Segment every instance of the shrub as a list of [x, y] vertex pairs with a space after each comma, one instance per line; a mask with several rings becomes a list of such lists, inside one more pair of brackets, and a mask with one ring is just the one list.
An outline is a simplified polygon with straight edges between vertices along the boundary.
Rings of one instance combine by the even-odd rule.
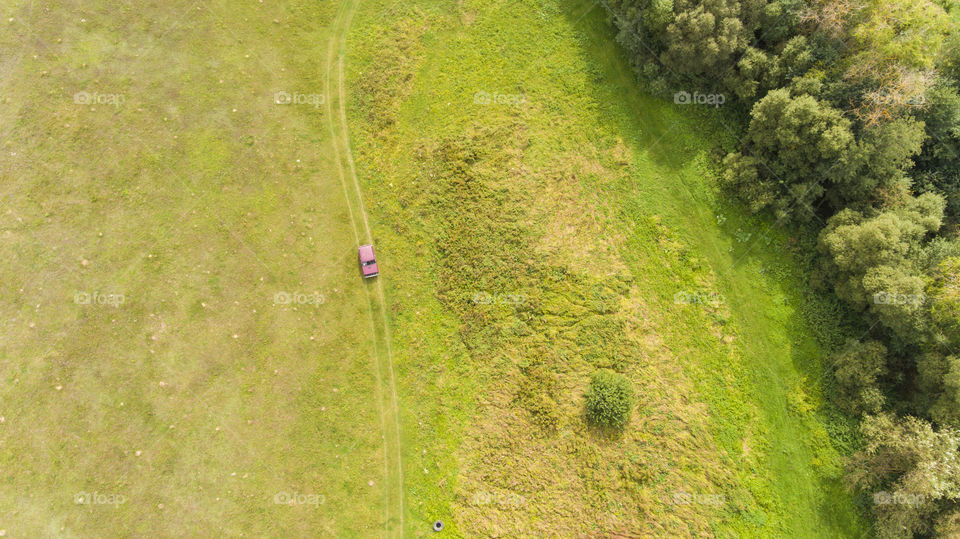
[[634, 399], [633, 391], [627, 378], [610, 370], [600, 369], [593, 374], [590, 386], [585, 396], [587, 416], [592, 423], [602, 427], [622, 428], [627, 422], [633, 407]]

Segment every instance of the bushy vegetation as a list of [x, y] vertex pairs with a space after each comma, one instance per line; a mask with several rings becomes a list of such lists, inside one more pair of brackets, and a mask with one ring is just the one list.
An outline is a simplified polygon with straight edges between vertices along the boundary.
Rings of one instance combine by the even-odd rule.
[[610, 370], [603, 369], [597, 371], [593, 374], [589, 388], [585, 396], [586, 410], [588, 419], [597, 426], [617, 428], [621, 428], [628, 422], [634, 403], [633, 391], [629, 381], [626, 377]]
[[960, 496], [960, 477], [957, 473], [960, 433], [950, 427], [935, 432], [928, 422], [912, 417], [898, 418], [890, 414], [867, 415], [860, 426], [867, 446], [852, 458], [851, 478], [854, 483], [866, 489], [874, 490], [874, 510], [878, 523], [878, 536], [883, 537], [900, 537], [918, 534], [929, 535], [935, 532], [940, 537], [955, 537], [959, 532], [957, 507], [951, 502]]
[[767, 211], [817, 243], [810, 279], [841, 300], [848, 310], [863, 321], [850, 325], [851, 338], [834, 354], [836, 404], [852, 414], [863, 414], [862, 441], [868, 448], [851, 462], [850, 482], [870, 496], [875, 488], [896, 486], [924, 499], [924, 503], [873, 503], [879, 535], [897, 537], [955, 530], [960, 502], [956, 469], [949, 462], [956, 449], [956, 430], [960, 422], [960, 308], [958, 290], [960, 241], [957, 237], [960, 154], [960, 49], [956, 35], [960, 8], [950, 0], [872, 0], [858, 4], [850, 1], [613, 0], [606, 4], [620, 44], [626, 48], [643, 79], [662, 96], [675, 91], [723, 94], [741, 133], [737, 147], [726, 155], [719, 170], [723, 185], [756, 212]]

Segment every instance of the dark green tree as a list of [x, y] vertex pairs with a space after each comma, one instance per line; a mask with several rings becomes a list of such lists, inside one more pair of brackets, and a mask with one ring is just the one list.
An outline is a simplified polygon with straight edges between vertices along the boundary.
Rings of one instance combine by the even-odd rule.
[[960, 257], [950, 256], [939, 262], [932, 271], [926, 292], [930, 303], [930, 312], [934, 323], [938, 329], [951, 343], [960, 344]]
[[916, 160], [916, 188], [922, 192], [935, 192], [947, 197], [947, 213], [955, 220], [960, 218], [960, 96], [953, 86], [942, 82], [927, 92], [922, 106], [918, 108], [918, 116], [925, 124], [927, 136], [920, 154]]
[[938, 424], [960, 428], [960, 358], [953, 355], [947, 355], [935, 351], [920, 355], [917, 361], [918, 378], [917, 385], [919, 391], [918, 405], [927, 412], [930, 418]]
[[594, 424], [603, 427], [623, 428], [628, 421], [634, 404], [634, 397], [632, 388], [628, 379], [624, 376], [607, 369], [600, 369], [593, 374], [589, 388], [585, 396], [587, 417]]
[[925, 314], [925, 280], [921, 264], [923, 241], [928, 234], [940, 228], [944, 206], [943, 197], [928, 193], [915, 198], [911, 197], [899, 205], [881, 212], [871, 211], [863, 213], [848, 209], [840, 212], [829, 220], [819, 239], [818, 247], [823, 257], [823, 276], [831, 283], [838, 296], [860, 310], [865, 309], [905, 340], [912, 342], [923, 340], [926, 321]]
[[810, 220], [815, 216], [814, 203], [822, 197], [831, 186], [853, 181], [859, 161], [850, 122], [839, 111], [806, 94], [793, 97], [788, 89], [777, 89], [770, 92], [753, 107], [749, 129], [741, 151], [729, 155], [724, 162], [723, 180], [726, 185], [744, 194], [754, 209], [770, 206], [778, 216], [804, 221]]
[[[908, 118], [901, 118], [863, 130], [858, 140], [857, 162], [851, 162], [857, 166], [855, 174], [847, 181], [839, 183], [826, 194], [835, 208], [843, 208], [849, 205], [859, 205], [870, 204], [875, 200], [895, 196], [900, 192], [908, 192], [909, 182], [906, 171], [913, 166], [913, 159], [921, 150], [925, 136], [924, 123]], [[887, 191], [886, 197], [882, 191]]]
[[665, 29], [665, 50], [661, 55], [662, 62], [683, 75], [702, 77], [721, 74], [732, 66], [736, 55], [743, 51], [749, 43], [750, 30], [742, 17], [740, 2], [733, 0], [678, 0], [674, 2], [676, 15], [671, 23]]
[[865, 416], [860, 429], [866, 446], [851, 458], [849, 477], [853, 485], [871, 494], [873, 498], [873, 511], [877, 520], [877, 536], [884, 538], [908, 538], [920, 534], [930, 534], [938, 518], [956, 510], [960, 494], [960, 433], [951, 429], [934, 430], [928, 423], [913, 417], [899, 418], [886, 414]]
[[832, 358], [836, 368], [835, 375], [838, 383], [839, 393], [837, 400], [838, 405], [854, 414], [880, 412], [885, 400], [878, 384], [878, 378], [886, 374], [886, 347], [878, 341], [861, 342], [852, 339]]

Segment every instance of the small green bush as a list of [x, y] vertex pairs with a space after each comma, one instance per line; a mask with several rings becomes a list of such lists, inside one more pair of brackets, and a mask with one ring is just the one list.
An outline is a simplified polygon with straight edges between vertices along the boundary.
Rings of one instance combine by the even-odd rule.
[[627, 423], [634, 404], [634, 396], [632, 388], [628, 379], [622, 375], [606, 369], [600, 369], [593, 374], [590, 386], [585, 395], [587, 416], [592, 423], [602, 427], [622, 428]]

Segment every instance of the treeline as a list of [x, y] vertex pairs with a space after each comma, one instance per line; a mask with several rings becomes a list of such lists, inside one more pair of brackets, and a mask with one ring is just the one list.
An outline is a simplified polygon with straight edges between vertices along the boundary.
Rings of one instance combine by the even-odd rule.
[[836, 295], [862, 320], [862, 337], [848, 340], [834, 355], [837, 406], [861, 417], [862, 448], [849, 461], [849, 483], [869, 496], [879, 537], [960, 536], [960, 241], [957, 234], [960, 206], [960, 41], [958, 0], [602, 0], [617, 31], [617, 41], [628, 51], [640, 75], [656, 93], [718, 94], [738, 112], [739, 146], [722, 160], [722, 183], [754, 211], [767, 211], [817, 238], [812, 280]]

